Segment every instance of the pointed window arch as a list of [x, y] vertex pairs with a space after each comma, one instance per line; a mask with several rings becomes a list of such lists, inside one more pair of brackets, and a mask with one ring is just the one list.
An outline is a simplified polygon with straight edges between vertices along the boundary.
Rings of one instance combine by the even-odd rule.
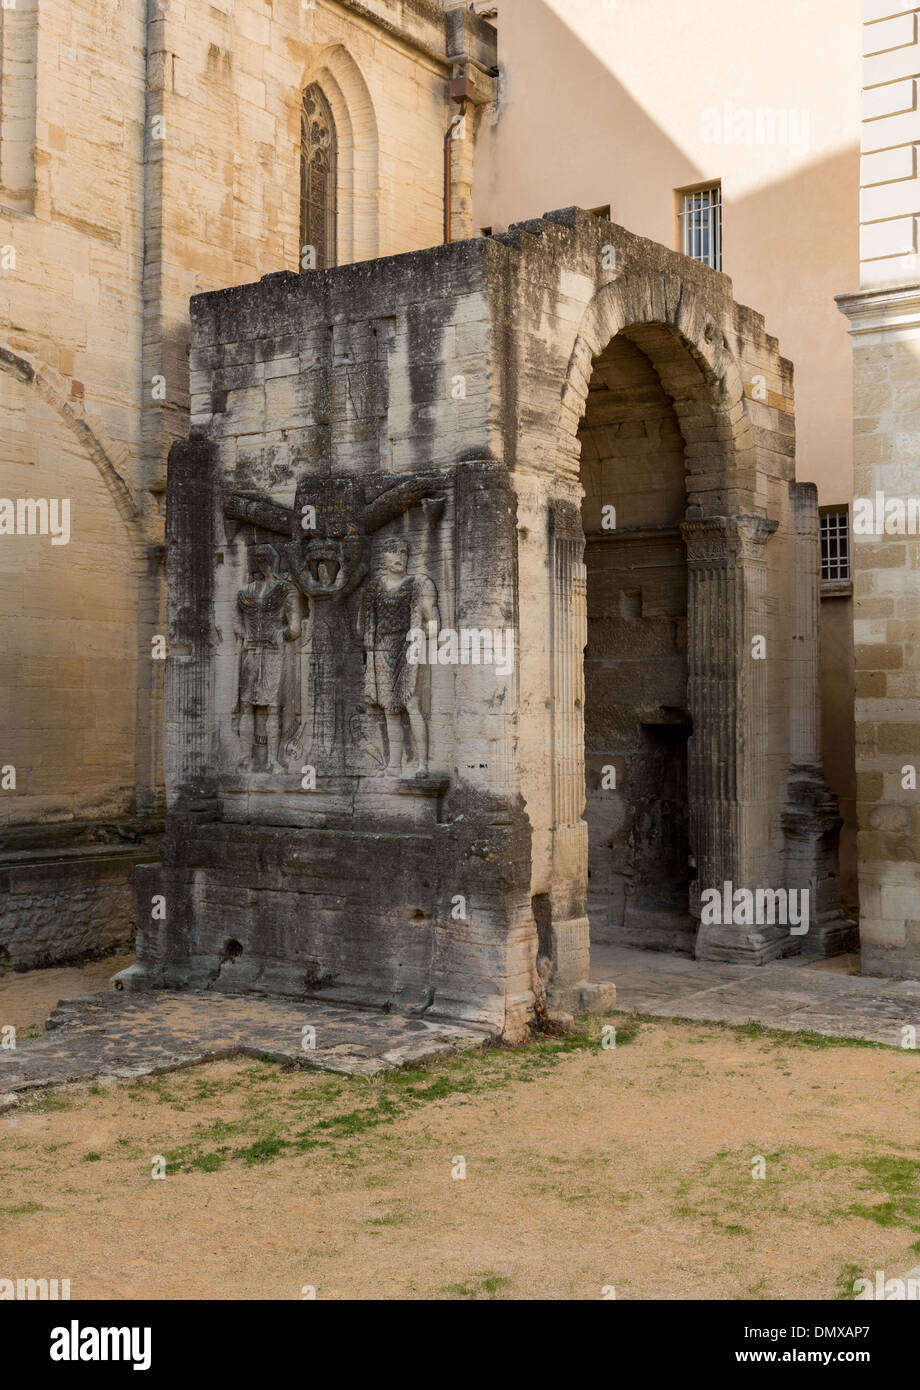
[[315, 250], [315, 267], [321, 270], [336, 265], [337, 177], [337, 134], [331, 108], [320, 87], [314, 82], [303, 93], [301, 121], [301, 248], [312, 246]]

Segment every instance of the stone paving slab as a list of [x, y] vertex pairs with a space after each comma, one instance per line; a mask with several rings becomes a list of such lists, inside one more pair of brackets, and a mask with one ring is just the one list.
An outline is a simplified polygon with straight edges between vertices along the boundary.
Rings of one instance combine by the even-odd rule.
[[[119, 993], [113, 990], [59, 1002], [40, 1037], [20, 1043], [14, 1051], [0, 1051], [0, 1113], [32, 1089], [107, 1076], [126, 1078], [169, 1071], [221, 1058], [262, 1056], [311, 1068], [368, 1076], [456, 1051], [482, 1046], [491, 1035], [486, 1029], [313, 1001], [304, 1002], [206, 992]], [[903, 1025], [920, 1026], [920, 981], [896, 981], [846, 974], [831, 962], [818, 963], [794, 958], [760, 967], [694, 961], [690, 958], [599, 944], [592, 950], [592, 980], [616, 982], [619, 1011], [732, 1023], [756, 1022], [785, 1031], [807, 1030], [901, 1046]], [[315, 1028], [315, 1048], [302, 1046], [304, 1025]]]
[[858, 1038], [901, 1047], [903, 1025], [916, 1026], [920, 1042], [920, 980], [901, 981], [846, 974], [833, 961], [817, 962], [795, 957], [758, 967], [695, 961], [690, 958], [609, 945], [592, 946], [592, 980], [617, 982], [617, 1009], [663, 1017], [682, 1017], [735, 1024], [753, 1022], [786, 1031], [808, 1030], [833, 1036]]
[[[125, 1078], [178, 1069], [206, 1061], [237, 1056], [265, 1057], [306, 1067], [367, 1076], [452, 1052], [482, 1046], [491, 1034], [484, 1029], [312, 1001], [303, 1002], [200, 992], [159, 992], [127, 994], [111, 991], [61, 1001], [52, 1013], [41, 1036], [20, 1043], [14, 1051], [0, 1051], [0, 1111], [8, 1108], [24, 1093], [35, 1088], [88, 1080], [102, 1075]], [[315, 1047], [303, 1046], [305, 1024], [315, 1028]]]

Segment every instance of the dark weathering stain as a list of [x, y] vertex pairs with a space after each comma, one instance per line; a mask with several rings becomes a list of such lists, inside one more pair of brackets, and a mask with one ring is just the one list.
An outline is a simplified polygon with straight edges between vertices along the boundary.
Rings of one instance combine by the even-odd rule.
[[488, 282], [492, 319], [491, 350], [499, 381], [503, 456], [503, 463], [510, 473], [516, 468], [519, 401], [519, 372], [518, 347], [515, 329], [515, 306], [520, 287], [517, 282], [518, 262], [505, 248], [488, 242], [487, 247]]
[[167, 576], [170, 597], [169, 646], [172, 653], [183, 651], [191, 660], [172, 664], [174, 700], [188, 723], [187, 773], [192, 782], [188, 789], [200, 796], [206, 793], [213, 779], [208, 768], [208, 731], [211, 651], [210, 637], [214, 595], [213, 534], [218, 488], [216, 457], [213, 442], [198, 437], [172, 444], [168, 458], [166, 536]]
[[442, 319], [434, 317], [430, 304], [413, 303], [407, 313], [408, 359], [408, 379], [410, 399], [412, 404], [412, 448], [414, 465], [421, 467], [431, 455], [429, 444], [435, 433], [436, 405], [444, 388], [444, 370], [442, 350], [444, 327]]

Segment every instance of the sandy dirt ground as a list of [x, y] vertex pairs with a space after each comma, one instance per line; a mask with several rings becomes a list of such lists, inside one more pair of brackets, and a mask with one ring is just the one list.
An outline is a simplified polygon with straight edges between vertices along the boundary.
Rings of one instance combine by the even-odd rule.
[[[328, 1299], [599, 1299], [613, 1286], [617, 1299], [839, 1298], [859, 1276], [900, 1275], [920, 1263], [920, 1054], [866, 1045], [811, 1046], [757, 1032], [696, 1023], [642, 1022], [634, 1030], [618, 1015], [619, 1045], [604, 1048], [599, 1021], [579, 1040], [494, 1049], [385, 1079], [342, 1078], [255, 1061], [220, 1062], [141, 1081], [108, 1081], [36, 1095], [0, 1119], [0, 1275], [70, 1279], [72, 1298], [301, 1299], [306, 1291]], [[63, 981], [29, 979], [30, 998], [57, 1001]], [[161, 1157], [168, 1162], [166, 1177], [152, 1176]], [[15, 976], [2, 1006], [9, 1014]]]
[[133, 962], [134, 954], [109, 956], [80, 967], [66, 967], [7, 974], [0, 977], [0, 1024], [13, 1026], [22, 1031], [39, 1031], [48, 1015], [60, 999], [107, 989], [113, 976]]

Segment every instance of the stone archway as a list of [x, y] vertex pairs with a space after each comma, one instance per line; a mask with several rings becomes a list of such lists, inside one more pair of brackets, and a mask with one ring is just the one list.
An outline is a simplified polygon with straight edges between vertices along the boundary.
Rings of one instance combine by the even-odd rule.
[[[49, 406], [97, 472], [123, 525], [123, 535], [131, 551], [132, 583], [137, 586], [136, 617], [136, 650], [145, 651], [158, 625], [149, 618], [160, 611], [162, 586], [162, 547], [152, 536], [150, 522], [126, 477], [129, 463], [128, 447], [110, 438], [96, 412], [87, 410], [81, 394], [74, 394], [73, 382], [35, 356], [0, 340], [0, 373], [8, 374]], [[136, 808], [142, 815], [162, 811], [162, 749], [160, 739], [162, 704], [160, 668], [149, 661], [139, 668], [135, 724], [135, 780]]]
[[692, 726], [688, 696], [687, 561], [681, 526], [686, 513], [685, 445], [674, 406], [649, 358], [623, 330], [594, 361], [580, 434], [586, 599], [585, 698], [586, 821], [588, 828], [588, 911], [592, 940], [691, 952], [695, 943], [688, 891], [694, 874], [689, 840], [687, 755]]
[[[693, 872], [688, 905], [692, 920], [684, 942], [700, 956], [757, 963], [801, 949], [821, 954], [840, 949], [849, 928], [836, 905], [836, 863], [824, 853], [837, 828], [836, 808], [823, 780], [816, 729], [817, 560], [814, 487], [795, 482], [792, 371], [756, 313], [734, 302], [728, 278], [576, 211], [569, 210], [512, 228], [504, 240], [512, 251], [504, 303], [522, 303], [513, 369], [519, 401], [514, 439], [504, 439], [504, 455], [513, 457], [519, 506], [529, 543], [522, 547], [522, 593], [529, 593], [543, 567], [552, 577], [552, 616], [541, 652], [538, 614], [522, 615], [522, 685], [540, 684], [541, 668], [551, 677], [552, 713], [531, 710], [523, 745], [551, 747], [551, 772], [532, 759], [522, 767], [522, 785], [535, 833], [532, 886], [542, 905], [551, 997], [577, 1003], [588, 960], [586, 889], [589, 858], [582, 759], [585, 713], [583, 650], [587, 634], [582, 435], [596, 372], [615, 343], [627, 341], [653, 369], [684, 444], [686, 511], [666, 518], [685, 546], [687, 579], [686, 704], [668, 716], [691, 720], [687, 768], [688, 836]], [[808, 919], [799, 937], [784, 917], [744, 920], [708, 921], [700, 897], [726, 885], [752, 892], [809, 894]], [[547, 387], [557, 363], [562, 366], [561, 402], [554, 413]], [[546, 551], [532, 544], [548, 494]]]
[[[194, 393], [208, 401], [228, 344], [253, 345], [259, 391], [242, 375], [217, 412], [171, 452], [168, 489], [170, 674], [167, 716], [169, 826], [164, 864], [144, 870], [138, 892], [167, 898], [167, 918], [140, 931], [137, 968], [124, 983], [303, 993], [479, 1022], [514, 1037], [549, 1005], [570, 1011], [610, 1005], [612, 991], [591, 984], [585, 772], [586, 569], [580, 434], [595, 371], [626, 357], [653, 373], [660, 406], [681, 438], [686, 503], [671, 489], [668, 544], [686, 547], [686, 704], [651, 703], [689, 716], [686, 835], [698, 872], [689, 901], [698, 955], [758, 963], [802, 947], [786, 919], [751, 922], [702, 916], [702, 896], [730, 882], [744, 891], [809, 891], [806, 937], [813, 949], [833, 949], [839, 918], [834, 901], [832, 801], [823, 786], [817, 743], [817, 525], [815, 488], [795, 482], [791, 371], [758, 315], [734, 302], [728, 278], [572, 208], [510, 229], [508, 233], [306, 276], [283, 273], [193, 301]], [[271, 756], [254, 757], [254, 688], [234, 641], [235, 617], [262, 603], [273, 644], [291, 644], [272, 691]], [[386, 684], [400, 663], [393, 642], [416, 614], [435, 622], [436, 653], [415, 682]], [[405, 747], [428, 739], [428, 761], [382, 757], [379, 711], [386, 704], [388, 738], [405, 715]], [[301, 342], [296, 391], [269, 363], [290, 356], [291, 335]], [[261, 440], [284, 432], [291, 466], [274, 470]], [[242, 946], [230, 972], [221, 953], [229, 934]]]
[[[20, 765], [16, 796], [6, 801], [10, 823], [85, 820], [128, 813], [134, 804], [136, 707], [139, 667], [137, 633], [137, 591], [145, 565], [140, 510], [118, 467], [128, 458], [68, 388], [70, 383], [39, 360], [0, 342], [0, 382], [5, 430], [0, 467], [4, 506], [32, 505], [26, 526], [6, 520], [2, 544], [6, 599], [3, 643], [10, 705], [4, 721], [6, 737]], [[68, 519], [64, 534], [43, 539], [40, 521], [55, 506]]]

